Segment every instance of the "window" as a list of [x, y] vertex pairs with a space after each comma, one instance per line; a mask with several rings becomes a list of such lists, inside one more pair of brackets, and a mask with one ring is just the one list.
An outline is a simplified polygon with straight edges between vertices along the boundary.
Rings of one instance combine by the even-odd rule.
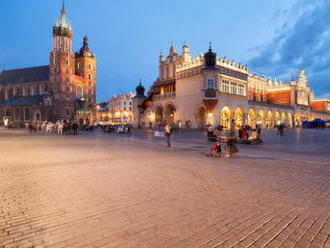
[[225, 93], [229, 93], [229, 81], [225, 80], [223, 80], [222, 83], [221, 87], [221, 91]]
[[66, 60], [66, 65], [69, 66], [69, 62], [70, 61]]
[[77, 63], [77, 69], [80, 69], [80, 63]]
[[5, 100], [8, 100], [8, 90], [6, 88], [5, 93]]
[[246, 96], [245, 95], [245, 88], [243, 84], [238, 84], [238, 95]]
[[91, 74], [88, 74], [88, 79], [91, 80], [92, 78]]
[[214, 87], [214, 81], [211, 79], [208, 80], [207, 88], [209, 89], [213, 89]]
[[39, 95], [42, 95], [43, 93], [43, 86], [41, 84], [39, 87]]
[[88, 67], [89, 70], [92, 70], [92, 64], [89, 64]]
[[91, 82], [89, 80], [89, 87], [91, 87]]
[[33, 85], [31, 88], [31, 95], [34, 96], [35, 94], [35, 87]]
[[16, 96], [16, 88], [14, 86], [13, 91], [13, 96]]
[[23, 88], [23, 96], [26, 96], [26, 88]]
[[236, 96], [237, 92], [237, 83], [235, 82], [231, 82], [230, 87], [230, 92], [231, 94], [235, 94]]

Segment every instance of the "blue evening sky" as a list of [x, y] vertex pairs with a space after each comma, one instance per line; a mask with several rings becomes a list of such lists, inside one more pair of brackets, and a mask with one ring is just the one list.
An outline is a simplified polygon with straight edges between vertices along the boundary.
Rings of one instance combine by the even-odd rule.
[[[171, 41], [174, 41], [177, 52], [181, 53], [183, 42], [187, 42], [193, 56], [197, 56], [208, 49], [208, 42], [212, 41], [213, 49], [222, 57], [249, 65], [250, 72], [256, 72], [283, 81], [291, 79], [291, 74], [297, 75], [301, 64], [304, 64], [310, 84], [316, 96], [323, 97], [330, 96], [330, 1], [320, 0], [212, 0], [133, 0], [120, 1], [110, 0], [66, 0], [67, 16], [72, 25], [74, 33], [73, 44], [73, 53], [81, 47], [83, 36], [88, 34], [91, 50], [97, 55], [97, 101], [107, 101], [112, 95], [132, 91], [134, 91], [140, 77], [147, 90], [158, 75], [158, 64], [160, 50], [167, 57]], [[11, 69], [49, 64], [49, 53], [52, 48], [52, 26], [60, 16], [61, 0], [1, 0], [0, 21], [0, 68]]]

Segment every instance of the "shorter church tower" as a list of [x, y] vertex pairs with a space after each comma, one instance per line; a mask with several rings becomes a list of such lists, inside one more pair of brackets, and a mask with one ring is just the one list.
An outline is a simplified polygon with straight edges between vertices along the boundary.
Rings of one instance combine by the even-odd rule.
[[86, 35], [83, 40], [83, 45], [79, 51], [75, 55], [75, 71], [77, 76], [81, 78], [80, 83], [76, 83], [76, 98], [79, 99], [83, 98], [85, 105], [85, 109], [91, 113], [92, 119], [89, 121], [93, 122], [96, 115], [96, 111], [95, 107], [96, 101], [96, 58], [95, 54], [90, 51], [89, 47], [89, 43], [88, 38]]

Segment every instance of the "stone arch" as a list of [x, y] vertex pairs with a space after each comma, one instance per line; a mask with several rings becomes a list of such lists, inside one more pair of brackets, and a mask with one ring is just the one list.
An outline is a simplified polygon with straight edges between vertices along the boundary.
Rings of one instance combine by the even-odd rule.
[[267, 118], [266, 125], [268, 128], [272, 128], [274, 127], [274, 123], [273, 112], [274, 111], [270, 110], [267, 112]]
[[278, 110], [277, 112], [276, 110], [274, 118], [275, 120], [275, 125], [277, 125], [277, 126], [281, 124], [280, 114]]
[[294, 115], [294, 120], [295, 126], [301, 126], [301, 117], [299, 113], [298, 113]]
[[282, 112], [281, 115], [281, 123], [286, 124], [287, 124], [287, 116], [286, 112]]
[[221, 111], [220, 118], [220, 124], [223, 128], [230, 129], [230, 125], [232, 113], [232, 109], [229, 105], [225, 105], [222, 109]]
[[263, 128], [267, 127], [266, 126], [266, 115], [264, 110], [262, 109], [258, 112], [257, 119], [257, 125], [259, 125]]
[[198, 107], [197, 112], [196, 118], [197, 128], [201, 129], [205, 128], [207, 119], [207, 112], [206, 107], [202, 105]]
[[256, 128], [256, 110], [253, 108], [251, 108], [248, 110], [247, 125], [254, 129]]
[[240, 105], [235, 111], [235, 113], [234, 118], [236, 127], [239, 128], [243, 127], [245, 125], [244, 120], [244, 110]]
[[162, 105], [160, 104], [159, 104], [155, 106], [155, 124], [158, 125], [163, 125], [163, 115], [164, 109]]
[[40, 110], [37, 110], [35, 113], [35, 121], [41, 121], [42, 119], [41, 120], [41, 115]]
[[290, 127], [294, 127], [293, 126], [292, 114], [290, 113], [288, 113], [287, 118], [288, 122], [288, 126]]
[[175, 114], [176, 110], [174, 104], [172, 103], [167, 103], [165, 107], [164, 115], [166, 124], [173, 125], [175, 124]]

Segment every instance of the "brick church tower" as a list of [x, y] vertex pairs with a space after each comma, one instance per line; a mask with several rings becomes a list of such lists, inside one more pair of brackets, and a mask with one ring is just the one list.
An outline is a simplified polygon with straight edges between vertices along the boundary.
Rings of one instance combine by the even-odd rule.
[[56, 22], [53, 28], [53, 50], [50, 54], [50, 90], [53, 94], [54, 98], [54, 107], [55, 105], [53, 116], [57, 119], [72, 119], [74, 112], [74, 96], [75, 90], [73, 84], [73, 76], [75, 73], [75, 59], [72, 53], [72, 34], [73, 34], [71, 26], [67, 23], [65, 6], [63, 0], [63, 6], [61, 12], [61, 16], [60, 20]]

